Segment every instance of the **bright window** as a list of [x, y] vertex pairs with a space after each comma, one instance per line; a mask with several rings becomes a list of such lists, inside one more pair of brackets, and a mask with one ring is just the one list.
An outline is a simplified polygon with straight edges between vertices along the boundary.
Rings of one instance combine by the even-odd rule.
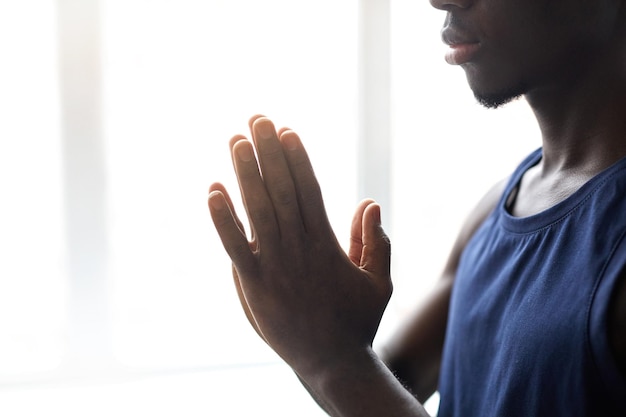
[[[228, 415], [248, 415], [255, 409], [266, 409], [274, 415], [321, 415], [319, 409], [298, 384], [297, 379], [257, 337], [241, 312], [230, 274], [230, 265], [212, 225], [206, 204], [208, 185], [222, 180], [238, 199], [227, 144], [232, 134], [247, 133], [247, 119], [262, 112], [281, 126], [286, 124], [298, 132], [307, 146], [323, 188], [331, 221], [347, 242], [352, 207], [356, 204], [358, 51], [358, 1], [335, 2], [327, 0], [306, 4], [285, 0], [160, 1], [134, 0], [30, 1], [0, 1], [0, 111], [0, 179], [4, 196], [0, 220], [0, 413], [10, 415], [213, 415], [228, 410]], [[287, 394], [289, 400], [276, 404], [272, 392]]]
[[222, 180], [238, 199], [227, 146], [230, 136], [247, 132], [247, 118], [260, 112], [297, 131], [307, 146], [323, 190], [330, 219], [341, 242], [346, 244], [353, 207], [361, 197], [373, 196], [383, 204], [383, 220], [393, 242], [394, 296], [380, 329], [381, 342], [436, 280], [456, 232], [468, 211], [493, 182], [507, 174], [525, 154], [540, 144], [531, 114], [521, 100], [497, 111], [487, 111], [475, 104], [461, 70], [445, 65], [439, 32], [444, 16], [423, 0], [367, 0], [299, 2], [292, 0], [56, 0], [0, 1], [0, 184], [3, 194], [0, 221], [0, 413], [15, 416], [62, 415], [189, 415], [247, 415], [258, 409], [274, 415], [323, 415], [298, 385], [294, 376], [255, 335], [240, 309], [230, 275], [230, 263], [212, 226], [206, 205], [208, 185]]
[[233, 289], [229, 263], [210, 221], [206, 204], [208, 184], [217, 180], [226, 182], [236, 199], [238, 194], [227, 145], [229, 137], [237, 133], [248, 134], [247, 119], [258, 112], [268, 115], [280, 126], [287, 125], [298, 132], [312, 155], [335, 226], [347, 236], [350, 218], [345, 208], [355, 206], [356, 189], [356, 1], [336, 3], [330, 0], [306, 4], [285, 0], [259, 1], [179, 1], [126, 0], [105, 2], [103, 12], [104, 78], [107, 189], [110, 235], [110, 293], [114, 356], [124, 364], [135, 367], [187, 367], [275, 361], [275, 357], [248, 327]]
[[32, 0], [18, 1], [0, 1], [0, 187], [2, 193], [0, 208], [0, 382], [27, 373], [48, 371], [57, 367], [62, 359], [64, 346], [63, 335], [66, 300], [65, 288], [63, 195], [58, 100], [55, 10], [50, 2]]

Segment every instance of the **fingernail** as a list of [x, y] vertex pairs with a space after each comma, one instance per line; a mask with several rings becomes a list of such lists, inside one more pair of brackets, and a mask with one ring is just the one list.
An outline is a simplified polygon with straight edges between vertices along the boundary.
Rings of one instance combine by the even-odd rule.
[[246, 143], [237, 143], [235, 149], [239, 159], [245, 162], [251, 161], [253, 157], [252, 152], [250, 146]]
[[376, 203], [373, 203], [376, 211], [375, 212], [375, 219], [377, 224], [380, 225], [382, 224], [381, 214], [381, 210], [380, 206]]
[[286, 131], [281, 137], [281, 138], [283, 142], [286, 146], [288, 150], [293, 151], [297, 149], [298, 147], [298, 141], [296, 136], [294, 132], [290, 131]]
[[261, 119], [254, 124], [256, 133], [259, 139], [268, 139], [272, 138], [275, 134], [275, 130], [273, 125], [270, 120], [265, 119]]
[[225, 207], [225, 203], [223, 198], [220, 194], [222, 193], [217, 192], [213, 192], [209, 194], [209, 204], [216, 210], [223, 210]]

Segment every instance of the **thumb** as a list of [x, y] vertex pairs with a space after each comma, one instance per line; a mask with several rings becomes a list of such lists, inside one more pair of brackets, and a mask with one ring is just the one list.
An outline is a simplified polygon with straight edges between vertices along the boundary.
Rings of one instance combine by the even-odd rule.
[[361, 266], [362, 262], [363, 246], [364, 245], [363, 238], [363, 217], [365, 209], [375, 201], [369, 198], [361, 201], [356, 208], [351, 224], [350, 239], [350, 243], [348, 255], [352, 262], [357, 266]]
[[379, 204], [371, 202], [365, 209], [363, 213], [362, 239], [363, 245], [361, 260], [361, 268], [375, 275], [376, 277], [388, 279], [390, 274], [390, 262], [391, 248], [390, 241], [383, 229], [381, 223], [381, 210]]

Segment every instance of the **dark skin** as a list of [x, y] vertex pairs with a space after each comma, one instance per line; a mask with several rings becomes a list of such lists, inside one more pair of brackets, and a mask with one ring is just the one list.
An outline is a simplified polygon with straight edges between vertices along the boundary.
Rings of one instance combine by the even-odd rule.
[[[502, 192], [502, 183], [498, 184], [481, 200], [458, 236], [440, 280], [426, 300], [379, 356], [370, 347], [392, 289], [389, 274], [390, 245], [380, 225], [380, 207], [370, 199], [358, 205], [351, 230], [351, 245], [347, 254], [339, 246], [326, 216], [320, 190], [302, 143], [296, 134], [287, 128], [277, 131], [269, 119], [256, 116], [251, 120], [252, 142], [239, 135], [230, 140], [233, 160], [254, 238], [250, 243], [225, 188], [217, 182], [210, 187], [209, 206], [214, 223], [234, 266], [234, 278], [244, 311], [258, 334], [291, 366], [310, 392], [332, 416], [427, 416], [418, 399], [424, 402], [437, 387], [449, 298], [460, 256], [469, 238], [492, 210]], [[454, 55], [448, 61], [462, 66], [474, 95], [485, 105], [494, 107], [523, 94], [536, 115], [542, 133], [543, 159], [524, 176], [510, 212], [520, 217], [536, 214], [565, 199], [593, 177], [626, 155], [626, 0], [431, 0], [432, 5], [447, 12], [444, 37], [455, 44], [456, 51], [473, 51]], [[626, 277], [615, 288], [608, 313], [608, 338], [619, 368], [626, 375]], [[398, 374], [402, 384], [385, 364]]]
[[[502, 11], [500, 16], [509, 16], [492, 23], [487, 14], [481, 14], [481, 9], [503, 7], [512, 2], [448, 0], [431, 0], [433, 6], [448, 11], [447, 24], [459, 23], [468, 39], [481, 39], [481, 48], [475, 60], [463, 65], [470, 85], [480, 101], [487, 97], [498, 105], [519, 94], [523, 94], [536, 115], [542, 134], [544, 156], [539, 164], [527, 172], [523, 179], [514, 204], [510, 209], [513, 215], [523, 217], [536, 214], [564, 200], [593, 177], [626, 155], [626, 59], [625, 7], [622, 1], [585, 2], [581, 1], [553, 1], [542, 23], [538, 10], [545, 2], [526, 2], [524, 9], [513, 14]], [[422, 376], [436, 374], [430, 368], [440, 360], [438, 354], [427, 358], [420, 357], [417, 352], [440, 351], [441, 343], [435, 348], [422, 339], [428, 323], [442, 321], [442, 314], [416, 315], [411, 325], [391, 343], [386, 359], [391, 365], [402, 364], [395, 371], [407, 381], [419, 399], [426, 400], [436, 390], [436, 377], [431, 377], [425, 382]], [[621, 372], [626, 378], [626, 271], [612, 296], [608, 317], [609, 341]], [[456, 243], [441, 280], [449, 280], [460, 253]], [[543, 42], [539, 53], [525, 53], [524, 44]], [[419, 311], [438, 312], [435, 298]], [[469, 219], [467, 229], [472, 229], [480, 210]], [[552, 28], [561, 26], [560, 36], [550, 36]], [[532, 24], [528, 31], [517, 29], [518, 25]], [[588, 22], [603, 22], [595, 27]], [[466, 241], [461, 234], [460, 243]]]
[[[523, 179], [514, 204], [510, 209], [513, 215], [523, 217], [536, 214], [566, 199], [585, 183], [626, 155], [626, 56], [624, 22], [624, 2], [616, 1], [587, 2], [581, 1], [552, 1], [542, 22], [539, 11], [546, 3], [541, 1], [527, 2], [522, 10], [516, 9], [514, 14], [495, 11], [493, 15], [509, 17], [490, 21], [487, 14], [481, 14], [481, 9], [507, 7], [508, 1], [432, 0], [433, 5], [448, 12], [447, 23], [453, 27], [457, 23], [468, 40], [481, 39], [481, 47], [476, 60], [463, 65], [470, 85], [479, 99], [487, 97], [499, 104], [522, 93], [535, 113], [542, 133], [544, 156], [539, 164], [527, 172]], [[434, 375], [434, 371], [427, 368], [439, 363], [436, 354], [427, 360], [416, 353], [435, 350], [427, 343], [419, 343], [427, 326], [419, 323], [443, 322], [442, 314], [417, 315], [412, 325], [391, 344], [387, 360], [392, 364], [402, 364], [395, 371], [409, 383], [419, 399], [426, 400], [436, 389], [436, 378], [431, 377], [427, 384], [420, 375]], [[626, 271], [614, 292], [609, 311], [609, 341], [621, 372], [626, 378]], [[457, 242], [441, 279], [445, 282], [449, 280], [460, 253]], [[524, 44], [539, 44], [543, 46], [538, 53], [526, 53]], [[427, 303], [420, 311], [433, 312], [443, 311]], [[550, 36], [555, 26], [563, 30], [555, 36]], [[515, 29], [520, 25], [530, 25], [529, 30]], [[469, 221], [469, 230], [475, 223], [475, 214]]]
[[369, 199], [359, 205], [353, 223], [351, 245], [348, 255], [344, 253], [334, 236], [323, 208], [320, 190], [301, 142], [294, 132], [287, 130], [278, 135], [272, 123], [266, 118], [256, 118], [252, 123], [253, 138], [259, 157], [260, 172], [250, 142], [237, 136], [231, 142], [235, 167], [255, 239], [250, 243], [241, 229], [241, 223], [236, 217], [228, 194], [221, 184], [212, 184], [209, 202], [212, 217], [226, 249], [234, 263], [234, 276], [244, 310], [257, 332], [293, 369], [310, 391], [332, 415], [381, 415], [394, 408], [394, 415], [426, 415], [420, 404], [409, 394], [372, 350], [371, 345], [383, 312], [391, 293], [389, 270], [389, 243], [380, 225], [380, 207]]

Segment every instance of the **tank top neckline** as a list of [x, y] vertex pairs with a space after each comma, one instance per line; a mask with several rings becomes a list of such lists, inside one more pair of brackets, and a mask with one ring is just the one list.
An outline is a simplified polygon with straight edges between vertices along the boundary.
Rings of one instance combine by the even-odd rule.
[[542, 148], [539, 148], [529, 155], [512, 175], [498, 204], [497, 210], [501, 224], [507, 231], [517, 234], [525, 234], [538, 232], [564, 220], [588, 200], [607, 180], [618, 172], [626, 168], [626, 158], [621, 159], [588, 181], [570, 196], [549, 208], [531, 216], [521, 217], [513, 216], [508, 209], [512, 194], [517, 190], [520, 185], [522, 177], [529, 169], [538, 164], [542, 157]]

